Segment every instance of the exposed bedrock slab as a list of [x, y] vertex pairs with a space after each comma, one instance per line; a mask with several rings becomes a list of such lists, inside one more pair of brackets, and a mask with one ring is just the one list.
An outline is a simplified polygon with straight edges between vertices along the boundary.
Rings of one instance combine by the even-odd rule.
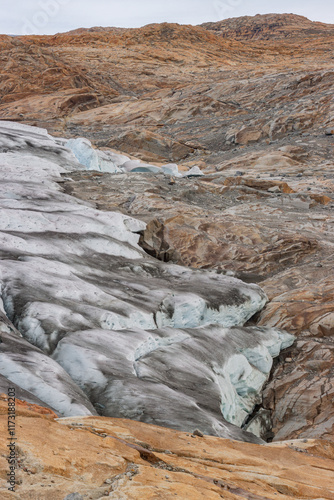
[[333, 383], [334, 350], [332, 338], [333, 330], [323, 328], [317, 337], [308, 338], [304, 337], [298, 339], [293, 349], [289, 349], [282, 357], [282, 361], [273, 372], [272, 379], [265, 390], [263, 404], [265, 408], [271, 411], [273, 432], [276, 440], [299, 438], [315, 438], [321, 436], [325, 439], [333, 441], [334, 426], [333, 405], [334, 392]]
[[[212, 271], [187, 269], [170, 263], [166, 264], [149, 257], [138, 245], [139, 233], [146, 227], [144, 222], [119, 213], [98, 211], [89, 204], [62, 193], [56, 181], [67, 171], [66, 162], [67, 154], [70, 161], [69, 171], [83, 169], [64, 148], [43, 131], [2, 123], [4, 145], [8, 144], [8, 152], [0, 154], [0, 202], [2, 213], [0, 224], [0, 268], [1, 294], [4, 311], [25, 339], [20, 339], [14, 331], [13, 359], [9, 355], [10, 349], [1, 348], [1, 373], [15, 384], [32, 393], [62, 414], [73, 415], [77, 410], [74, 396], [72, 404], [63, 402], [64, 394], [78, 391], [76, 398], [88, 413], [94, 411], [81, 389], [101, 414], [126, 416], [186, 430], [193, 426], [201, 427], [208, 433], [248, 440], [258, 439], [238, 429], [226, 421], [241, 425], [259, 399], [259, 393], [269, 375], [273, 357], [278, 355], [280, 350], [293, 342], [293, 337], [276, 329], [242, 328], [243, 324], [265, 305], [267, 297], [260, 287]], [[46, 399], [42, 389], [43, 383], [49, 384], [56, 393]], [[51, 386], [56, 367], [62, 372]], [[68, 377], [60, 365], [68, 372], [74, 381], [71, 387]], [[34, 379], [37, 364], [41, 383]], [[57, 162], [57, 156], [63, 158], [61, 167]], [[53, 362], [46, 363], [52, 353]]]
[[332, 500], [334, 496], [334, 480], [333, 471], [334, 445], [324, 440], [299, 440], [261, 445], [181, 432], [130, 420], [91, 416], [62, 418], [57, 420], [46, 409], [16, 400], [16, 412], [20, 423], [17, 427], [19, 467], [16, 472], [18, 482], [15, 493], [9, 492], [7, 478], [8, 464], [6, 458], [8, 453], [7, 424], [8, 401], [4, 395], [0, 395], [0, 492], [2, 500], [40, 499], [51, 498], [55, 500], [91, 498], [105, 500], [169, 499], [174, 498], [197, 500], [234, 500], [247, 499], [258, 500], [319, 499]]

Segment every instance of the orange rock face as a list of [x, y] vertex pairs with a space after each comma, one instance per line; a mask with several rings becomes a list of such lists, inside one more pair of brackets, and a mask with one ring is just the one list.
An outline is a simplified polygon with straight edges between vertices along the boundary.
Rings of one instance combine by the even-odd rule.
[[[29, 417], [36, 417], [36, 413], [37, 414], [44, 417], [49, 419], [53, 419], [59, 417], [53, 411], [47, 408], [41, 406], [17, 399], [16, 400], [16, 411], [19, 415]], [[0, 394], [0, 415], [7, 415], [8, 409], [8, 396], [5, 394]]]
[[[276, 34], [275, 23], [283, 26], [285, 38], [266, 41], [252, 40], [242, 31], [243, 21], [226, 20], [230, 33], [227, 38], [217, 35], [215, 29], [171, 24], [151, 25], [138, 29], [121, 30], [111, 29], [82, 30], [53, 36], [0, 37], [1, 56], [0, 113], [2, 118], [26, 122], [47, 127], [50, 132], [66, 135], [83, 135], [100, 145], [113, 147], [124, 146], [139, 154], [155, 153], [156, 141], [151, 141], [150, 134], [158, 134], [162, 144], [176, 143], [183, 146], [181, 153], [171, 155], [177, 162], [192, 154], [193, 149], [199, 157], [205, 152], [214, 153], [210, 163], [216, 164], [225, 157], [220, 152], [232, 150], [234, 144], [241, 147], [280, 137], [291, 131], [305, 131], [314, 125], [331, 127], [333, 123], [331, 93], [333, 78], [328, 52], [333, 48], [333, 29], [329, 26], [310, 22], [296, 15], [291, 22], [289, 16], [270, 20], [262, 16], [248, 20], [246, 24], [258, 32], [257, 23], [271, 36]], [[159, 148], [158, 156], [171, 160], [170, 148]], [[296, 43], [292, 44], [286, 32], [297, 33]], [[308, 43], [309, 24], [316, 33]], [[317, 106], [311, 105], [315, 89], [317, 94]], [[238, 32], [248, 44], [236, 40]]]
[[17, 406], [17, 439], [16, 443], [17, 463], [15, 493], [8, 491], [7, 474], [7, 416], [0, 416], [0, 445], [1, 449], [0, 466], [0, 486], [1, 498], [34, 499], [51, 498], [55, 500], [62, 500], [68, 495], [76, 493], [79, 498], [106, 499], [134, 499], [145, 498], [166, 500], [176, 497], [184, 499], [238, 499], [243, 498], [260, 499], [315, 498], [334, 499], [334, 447], [329, 442], [318, 440], [300, 440], [264, 445], [256, 445], [194, 434], [189, 434], [128, 420], [95, 417], [67, 418], [56, 421], [48, 419], [38, 413], [27, 415], [20, 402]]

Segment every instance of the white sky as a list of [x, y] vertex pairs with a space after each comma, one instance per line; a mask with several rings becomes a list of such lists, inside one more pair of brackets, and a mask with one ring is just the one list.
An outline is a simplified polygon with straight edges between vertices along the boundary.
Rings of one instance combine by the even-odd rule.
[[198, 24], [209, 21], [216, 21], [231, 17], [270, 13], [293, 13], [303, 15], [314, 21], [321, 21], [334, 24], [334, 0], [186, 0], [31, 0], [0, 0], [0, 34], [52, 34], [82, 27], [103, 26], [137, 27], [156, 22], [177, 22], [181, 24]]

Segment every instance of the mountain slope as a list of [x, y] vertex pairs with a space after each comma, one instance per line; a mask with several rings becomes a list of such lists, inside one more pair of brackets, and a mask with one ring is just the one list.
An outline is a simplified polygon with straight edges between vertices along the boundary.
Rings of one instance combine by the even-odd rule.
[[303, 39], [316, 41], [319, 38], [326, 37], [334, 35], [334, 25], [311, 21], [305, 17], [293, 14], [264, 14], [266, 15], [247, 16], [232, 18], [216, 22], [210, 22], [200, 25], [204, 28], [214, 32], [224, 38], [239, 40], [278, 40], [282, 41], [285, 39], [289, 41], [298, 40], [300, 43]]

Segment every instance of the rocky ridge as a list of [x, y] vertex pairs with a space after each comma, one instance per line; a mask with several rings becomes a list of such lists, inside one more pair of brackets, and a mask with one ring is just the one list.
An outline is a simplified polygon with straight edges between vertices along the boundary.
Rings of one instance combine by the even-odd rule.
[[292, 14], [269, 14], [259, 15], [253, 16], [244, 16], [235, 18], [231, 18], [217, 22], [210, 22], [202, 24], [201, 26], [225, 38], [231, 38], [242, 41], [245, 40], [267, 40], [267, 41], [287, 39], [291, 42], [311, 41], [317, 43], [319, 39], [328, 37], [333, 35], [334, 31], [333, 25], [324, 23], [311, 21], [303, 16]]

